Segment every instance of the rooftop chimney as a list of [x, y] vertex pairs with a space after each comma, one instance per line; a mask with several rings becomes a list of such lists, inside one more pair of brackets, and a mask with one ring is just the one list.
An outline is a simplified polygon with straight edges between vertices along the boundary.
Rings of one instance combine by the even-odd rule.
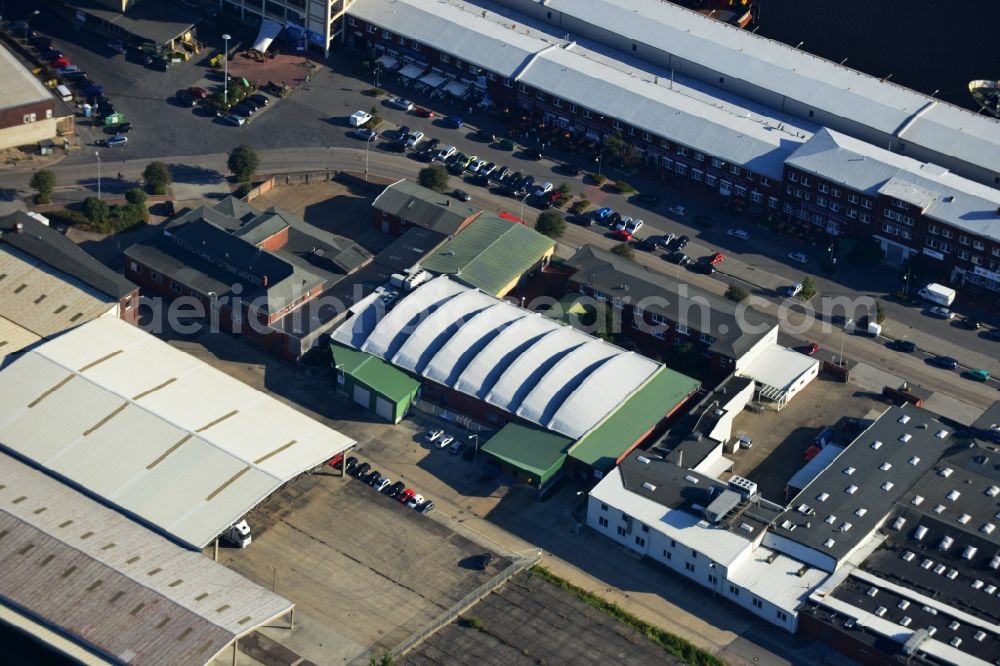
[[17, 222], [15, 226], [16, 232], [18, 233], [22, 233], [24, 229], [24, 225], [23, 222]]

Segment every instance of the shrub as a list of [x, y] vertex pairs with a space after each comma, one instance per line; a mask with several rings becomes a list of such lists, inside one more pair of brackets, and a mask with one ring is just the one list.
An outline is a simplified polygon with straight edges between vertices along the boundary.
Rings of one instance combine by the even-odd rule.
[[802, 282], [802, 290], [801, 295], [803, 299], [808, 301], [814, 297], [817, 293], [815, 282], [811, 276], [806, 276]]
[[589, 174], [590, 179], [596, 184], [600, 186], [607, 182], [607, 177], [602, 174], [594, 173]]
[[612, 247], [610, 252], [626, 259], [634, 260], [635, 252], [633, 247], [627, 242], [622, 242]]
[[885, 309], [880, 301], [876, 300], [876, 323], [881, 324], [885, 321], [886, 317]]
[[634, 193], [635, 189], [628, 183], [624, 181], [616, 181], [614, 185], [614, 189], [621, 194], [627, 194]]
[[585, 199], [581, 199], [574, 203], [571, 209], [572, 214], [580, 215], [584, 214], [591, 204], [591, 202]]
[[558, 186], [557, 191], [562, 194], [567, 195], [571, 193], [571, 189], [568, 183], [563, 182]]
[[243, 182], [249, 181], [255, 173], [259, 165], [260, 160], [256, 152], [251, 146], [245, 144], [233, 148], [228, 157], [227, 165], [238, 181]]
[[439, 164], [424, 168], [419, 171], [418, 178], [418, 183], [422, 186], [437, 192], [443, 192], [448, 186], [449, 176], [447, 171], [444, 166]]
[[537, 219], [535, 227], [536, 231], [554, 239], [561, 237], [565, 233], [566, 224], [562, 215], [556, 211], [549, 210], [541, 212]]
[[232, 196], [241, 199], [245, 198], [253, 187], [252, 183], [243, 183], [233, 192]]
[[158, 195], [162, 195], [166, 194], [167, 188], [172, 182], [172, 174], [168, 166], [162, 162], [155, 161], [148, 164], [143, 173], [143, 179], [146, 186], [152, 194]]
[[96, 223], [100, 223], [104, 222], [108, 219], [110, 212], [108, 205], [102, 200], [95, 197], [87, 197], [83, 203], [83, 212], [89, 221]]
[[131, 188], [125, 192], [126, 199], [129, 203], [141, 206], [145, 206], [147, 199], [146, 193], [141, 188]]
[[737, 302], [741, 302], [748, 298], [750, 294], [746, 289], [734, 283], [729, 285], [725, 295], [728, 299]]
[[30, 182], [30, 186], [37, 191], [35, 199], [36, 203], [43, 204], [49, 203], [56, 183], [56, 178], [53, 172], [49, 170], [40, 170], [33, 175]]

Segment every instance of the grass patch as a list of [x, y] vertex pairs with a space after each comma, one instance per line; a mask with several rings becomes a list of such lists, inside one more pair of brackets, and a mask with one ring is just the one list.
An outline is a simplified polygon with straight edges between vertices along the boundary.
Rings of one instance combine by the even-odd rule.
[[694, 666], [725, 666], [725, 662], [707, 651], [697, 647], [685, 639], [665, 631], [645, 621], [626, 611], [619, 606], [587, 591], [555, 575], [542, 566], [536, 565], [529, 570], [530, 574], [548, 582], [575, 596], [585, 603], [605, 613], [620, 622], [638, 631], [670, 654], [677, 657]]
[[110, 213], [107, 219], [99, 222], [92, 221], [80, 211], [63, 209], [45, 212], [45, 216], [54, 221], [86, 231], [100, 233], [108, 235], [118, 233], [147, 221], [148, 215], [144, 205], [132, 204], [116, 205], [110, 207]]
[[463, 617], [465, 616], [459, 618], [458, 624], [464, 627], [481, 631], [485, 631], [484, 626], [478, 618], [474, 617]]

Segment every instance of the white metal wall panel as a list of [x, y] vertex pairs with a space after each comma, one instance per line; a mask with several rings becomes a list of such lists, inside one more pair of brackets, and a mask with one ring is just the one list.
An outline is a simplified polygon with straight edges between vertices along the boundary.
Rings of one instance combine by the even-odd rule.
[[394, 413], [394, 404], [380, 396], [376, 396], [375, 410], [376, 414], [390, 422], [395, 422]]
[[464, 292], [467, 288], [442, 276], [423, 284], [396, 304], [394, 308], [381, 319], [361, 348], [361, 350], [387, 360], [391, 358], [414, 329], [421, 319], [437, 306], [458, 294]]
[[443, 303], [437, 310], [423, 318], [399, 349], [391, 361], [395, 365], [415, 372], [421, 373], [434, 354], [447, 342], [468, 319], [484, 309], [496, 303], [496, 299], [474, 290], [468, 290]]
[[484, 400], [502, 373], [513, 361], [504, 361], [512, 353], [522, 353], [543, 336], [555, 330], [559, 325], [540, 315], [525, 312], [525, 315], [500, 332], [468, 365], [455, 384], [456, 389]]
[[568, 326], [560, 326], [533, 344], [511, 364], [496, 383], [486, 399], [489, 403], [511, 412], [516, 411], [521, 402], [532, 387], [528, 383], [530, 378], [538, 372], [540, 368], [544, 368], [574, 349], [590, 341], [591, 337]]

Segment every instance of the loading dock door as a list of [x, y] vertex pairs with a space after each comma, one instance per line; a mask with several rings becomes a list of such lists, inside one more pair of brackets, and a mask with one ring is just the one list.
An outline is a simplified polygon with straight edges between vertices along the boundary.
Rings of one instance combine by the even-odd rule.
[[395, 422], [394, 415], [394, 405], [388, 400], [380, 396], [376, 396], [375, 410], [377, 415], [385, 419], [391, 423]]
[[353, 386], [353, 398], [355, 402], [369, 410], [370, 408], [370, 391], [367, 389], [357, 385]]

